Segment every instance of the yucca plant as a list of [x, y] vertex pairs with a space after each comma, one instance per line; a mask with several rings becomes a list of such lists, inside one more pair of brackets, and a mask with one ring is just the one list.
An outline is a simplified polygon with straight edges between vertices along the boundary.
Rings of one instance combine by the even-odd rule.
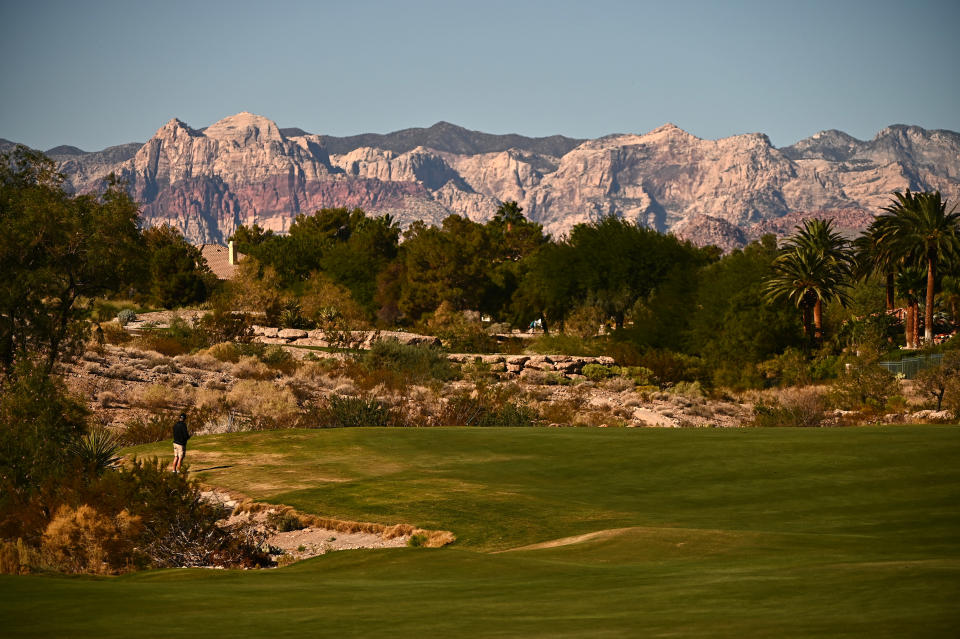
[[102, 475], [106, 470], [116, 467], [120, 460], [118, 453], [120, 445], [117, 437], [105, 428], [95, 428], [71, 444], [70, 451], [73, 457], [78, 460], [83, 467], [95, 475]]

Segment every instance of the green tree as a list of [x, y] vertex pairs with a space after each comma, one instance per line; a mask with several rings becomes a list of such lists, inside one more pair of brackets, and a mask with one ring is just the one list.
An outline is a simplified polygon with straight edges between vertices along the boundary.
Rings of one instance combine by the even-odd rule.
[[203, 258], [199, 249], [191, 244], [172, 226], [166, 224], [148, 229], [143, 233], [149, 257], [149, 295], [154, 302], [166, 308], [172, 308], [205, 301], [216, 285], [216, 279]]
[[124, 288], [136, 278], [142, 252], [137, 206], [116, 182], [110, 180], [103, 196], [87, 195], [71, 196], [62, 189], [62, 177], [56, 173], [53, 162], [44, 156], [20, 146], [12, 154], [0, 157], [0, 270], [0, 374], [10, 375], [19, 359], [38, 359], [46, 372], [51, 372], [59, 359], [74, 352], [82, 342], [89, 299]]
[[686, 339], [689, 351], [704, 358], [715, 384], [741, 388], [755, 386], [762, 383], [756, 365], [790, 347], [799, 345], [800, 326], [794, 313], [783, 307], [766, 303], [763, 294], [765, 283], [773, 274], [773, 263], [777, 256], [776, 238], [770, 234], [760, 240], [734, 252], [700, 270], [694, 300], [686, 308], [690, 318]]
[[810, 336], [812, 323], [814, 340], [822, 340], [823, 319], [822, 314], [823, 304], [836, 299], [843, 303], [848, 299], [846, 291], [853, 276], [853, 263], [848, 242], [832, 228], [832, 220], [811, 219], [796, 227], [796, 233], [787, 240], [773, 264], [773, 275], [768, 279], [765, 290], [768, 299], [772, 301], [787, 299], [802, 311], [804, 333]]
[[956, 212], [956, 204], [949, 213], [939, 191], [931, 192], [913, 193], [908, 189], [905, 193], [895, 192], [893, 200], [876, 220], [875, 224], [881, 241], [888, 242], [905, 261], [922, 262], [927, 270], [925, 309], [925, 341], [931, 343], [933, 338], [933, 317], [938, 265], [943, 261], [955, 259], [960, 255], [960, 213]]

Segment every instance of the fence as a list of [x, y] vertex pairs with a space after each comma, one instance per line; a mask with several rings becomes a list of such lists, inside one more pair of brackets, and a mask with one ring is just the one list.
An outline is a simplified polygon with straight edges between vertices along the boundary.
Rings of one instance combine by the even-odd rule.
[[938, 365], [942, 361], [943, 355], [939, 353], [921, 356], [911, 357], [905, 357], [898, 361], [891, 361], [879, 362], [879, 365], [889, 370], [896, 375], [901, 375], [907, 379], [912, 379], [916, 376], [918, 372], [926, 368]]

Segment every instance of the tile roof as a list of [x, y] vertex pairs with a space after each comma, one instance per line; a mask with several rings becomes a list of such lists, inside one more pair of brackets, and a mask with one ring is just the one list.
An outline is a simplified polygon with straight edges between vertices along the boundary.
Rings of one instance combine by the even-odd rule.
[[[221, 280], [225, 280], [232, 279], [236, 268], [236, 264], [230, 264], [229, 257], [229, 247], [216, 244], [204, 244], [199, 247], [202, 255], [212, 272]], [[235, 261], [239, 261], [244, 255], [237, 252]]]

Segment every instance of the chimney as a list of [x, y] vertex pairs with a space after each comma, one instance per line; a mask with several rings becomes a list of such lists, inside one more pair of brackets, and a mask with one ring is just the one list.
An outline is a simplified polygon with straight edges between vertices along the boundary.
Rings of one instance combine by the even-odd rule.
[[233, 241], [231, 240], [228, 244], [228, 260], [230, 265], [236, 265], [237, 262], [236, 257], [236, 249]]

